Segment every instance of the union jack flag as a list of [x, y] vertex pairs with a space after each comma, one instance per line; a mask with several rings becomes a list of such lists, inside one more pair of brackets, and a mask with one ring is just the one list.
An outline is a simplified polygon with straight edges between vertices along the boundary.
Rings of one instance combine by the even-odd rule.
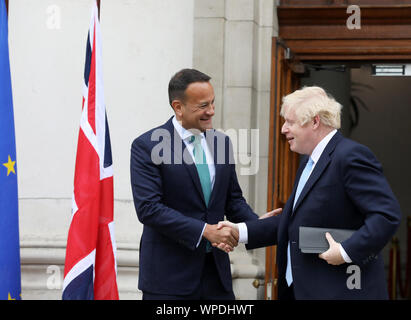
[[94, 5], [88, 34], [83, 93], [83, 102], [76, 158], [71, 221], [67, 241], [63, 288], [63, 299], [118, 299], [116, 255], [113, 214], [113, 176], [111, 147], [103, 91], [100, 31], [97, 4]]

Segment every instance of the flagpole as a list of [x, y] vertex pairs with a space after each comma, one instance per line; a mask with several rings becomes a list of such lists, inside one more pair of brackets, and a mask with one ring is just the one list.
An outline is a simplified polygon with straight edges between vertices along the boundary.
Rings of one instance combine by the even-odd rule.
[[[5, 0], [5, 2], [7, 14], [8, 15], [9, 1], [10, 0]], [[98, 5], [100, 1], [101, 0], [98, 0]]]
[[[95, 0], [97, 1], [98, 14], [98, 18], [100, 21], [100, 0]], [[6, 0], [7, 2], [9, 1], [7, 0]]]

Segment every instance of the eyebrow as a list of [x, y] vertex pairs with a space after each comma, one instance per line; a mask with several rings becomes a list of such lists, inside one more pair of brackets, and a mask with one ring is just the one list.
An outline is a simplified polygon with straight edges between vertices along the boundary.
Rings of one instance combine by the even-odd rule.
[[215, 95], [211, 101], [202, 101], [197, 104], [199, 105], [210, 104], [208, 103], [215, 101]]

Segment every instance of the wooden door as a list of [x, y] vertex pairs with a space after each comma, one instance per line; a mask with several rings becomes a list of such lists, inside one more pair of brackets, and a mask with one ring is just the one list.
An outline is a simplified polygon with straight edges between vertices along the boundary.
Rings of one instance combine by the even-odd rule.
[[[301, 64], [291, 51], [280, 39], [274, 37], [272, 44], [272, 64], [271, 91], [270, 122], [270, 134], [267, 201], [267, 210], [283, 207], [291, 193], [296, 171], [298, 166], [299, 156], [295, 153], [290, 151], [289, 146], [284, 135], [281, 134], [281, 128], [284, 121], [280, 116], [280, 110], [282, 99], [284, 96], [298, 89], [299, 83], [299, 79], [298, 75], [304, 71]], [[266, 248], [265, 299], [270, 300], [277, 299], [277, 277], [276, 254], [276, 246]]]

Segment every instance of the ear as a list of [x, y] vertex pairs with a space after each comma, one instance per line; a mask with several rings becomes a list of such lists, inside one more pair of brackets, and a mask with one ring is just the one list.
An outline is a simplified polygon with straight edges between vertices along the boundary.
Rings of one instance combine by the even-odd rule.
[[178, 117], [181, 117], [182, 115], [182, 104], [180, 100], [173, 100], [171, 104], [172, 107], [175, 113]]
[[313, 119], [313, 128], [315, 129], [319, 127], [320, 123], [320, 119], [319, 115], [316, 115]]

